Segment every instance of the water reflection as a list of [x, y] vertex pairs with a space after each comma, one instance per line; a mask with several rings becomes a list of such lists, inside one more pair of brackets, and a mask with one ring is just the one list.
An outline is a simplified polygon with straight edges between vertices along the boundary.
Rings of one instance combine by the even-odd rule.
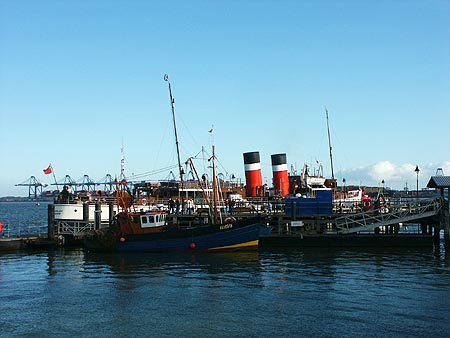
[[89, 253], [82, 250], [59, 250], [27, 253], [0, 255], [0, 282], [4, 301], [0, 306], [5, 322], [22, 321], [20, 329], [12, 325], [7, 326], [7, 336], [31, 336], [39, 328], [42, 337], [50, 337], [55, 332], [70, 336], [80, 332], [98, 333], [101, 337], [176, 336], [212, 336], [220, 332], [222, 336], [337, 336], [358, 337], [364, 329], [364, 336], [396, 336], [421, 337], [425, 331], [431, 336], [449, 328], [445, 320], [450, 314], [448, 296], [450, 289], [449, 256], [441, 249], [397, 249], [365, 250], [313, 249], [301, 250], [265, 249], [258, 252], [247, 252], [204, 254], [146, 254], [138, 253], [116, 254]]
[[122, 276], [157, 275], [163, 275], [179, 273], [186, 274], [194, 272], [201, 272], [211, 274], [232, 273], [242, 271], [246, 269], [254, 270], [258, 268], [259, 264], [259, 252], [249, 252], [215, 253], [210, 254], [184, 253], [157, 254], [151, 253], [93, 253], [89, 252], [84, 255], [86, 268], [93, 267], [92, 273], [100, 267], [109, 267], [110, 271]]

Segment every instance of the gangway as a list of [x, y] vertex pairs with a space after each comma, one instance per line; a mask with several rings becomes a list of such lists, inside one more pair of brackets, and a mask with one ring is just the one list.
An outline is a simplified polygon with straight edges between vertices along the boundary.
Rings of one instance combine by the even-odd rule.
[[442, 201], [440, 197], [435, 198], [419, 199], [410, 200], [405, 202], [401, 201], [394, 204], [390, 204], [388, 208], [371, 210], [354, 214], [349, 214], [344, 216], [338, 217], [334, 220], [338, 233], [346, 234], [355, 233], [363, 231], [372, 231], [378, 227], [409, 222], [437, 215], [442, 207]]

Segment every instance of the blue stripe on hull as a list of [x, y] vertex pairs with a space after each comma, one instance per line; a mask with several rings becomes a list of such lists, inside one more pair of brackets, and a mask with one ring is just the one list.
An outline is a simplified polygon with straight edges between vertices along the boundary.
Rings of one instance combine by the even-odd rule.
[[[206, 250], [220, 247], [236, 245], [242, 243], [251, 242], [259, 239], [260, 227], [260, 223], [256, 223], [241, 228], [233, 229], [197, 236], [167, 239], [137, 240], [125, 240], [125, 242], [118, 242], [116, 249], [119, 251], [141, 251], [154, 252], [175, 251], [198, 250]], [[191, 244], [195, 244], [195, 248], [191, 248]]]

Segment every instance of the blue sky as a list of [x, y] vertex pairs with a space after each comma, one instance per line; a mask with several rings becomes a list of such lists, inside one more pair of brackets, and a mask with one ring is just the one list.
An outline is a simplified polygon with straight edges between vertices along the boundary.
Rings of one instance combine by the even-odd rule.
[[[202, 146], [208, 154], [214, 141], [221, 173], [245, 179], [242, 153], [260, 151], [264, 181], [271, 185], [271, 154], [286, 153], [289, 166], [300, 171], [305, 163], [317, 168], [317, 161], [323, 164], [325, 176], [331, 176], [325, 108], [328, 108], [335, 175], [339, 182], [375, 186], [385, 180], [387, 187], [416, 189], [415, 165], [420, 167], [419, 185], [423, 188], [439, 166], [450, 176], [449, 128], [450, 124], [450, 2], [434, 0], [410, 1], [82, 1], [0, 1], [0, 156], [1, 160], [0, 195], [27, 196], [28, 190], [13, 184], [26, 182], [32, 174], [40, 181], [52, 183], [53, 177], [42, 172], [50, 162], [59, 181], [67, 174], [76, 180], [86, 174], [96, 181], [108, 174], [119, 175], [122, 143], [125, 155], [125, 172], [127, 176], [155, 173], [144, 178], [152, 180], [168, 178], [168, 172], [156, 174], [159, 169], [177, 165], [167, 82], [163, 81], [164, 73], [169, 74], [173, 91], [182, 160], [198, 154], [197, 169], [203, 173]], [[207, 133], [214, 125], [214, 134]]]

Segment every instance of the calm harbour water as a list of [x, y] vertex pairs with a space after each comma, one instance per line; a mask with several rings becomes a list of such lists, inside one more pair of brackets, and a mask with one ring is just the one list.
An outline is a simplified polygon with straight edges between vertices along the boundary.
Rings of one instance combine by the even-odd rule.
[[[448, 336], [450, 332], [450, 255], [441, 247], [436, 249], [368, 250], [334, 250], [328, 249], [288, 250], [266, 249], [251, 253], [206, 254], [199, 255], [183, 254], [97, 254], [60, 248], [52, 251], [0, 253], [0, 337], [257, 337], [429, 337]], [[23, 224], [34, 221], [39, 208], [44, 209], [42, 223], [46, 225], [46, 205], [36, 206], [31, 203], [0, 203], [0, 221], [7, 224], [11, 214]], [[19, 217], [16, 209], [21, 209]]]

